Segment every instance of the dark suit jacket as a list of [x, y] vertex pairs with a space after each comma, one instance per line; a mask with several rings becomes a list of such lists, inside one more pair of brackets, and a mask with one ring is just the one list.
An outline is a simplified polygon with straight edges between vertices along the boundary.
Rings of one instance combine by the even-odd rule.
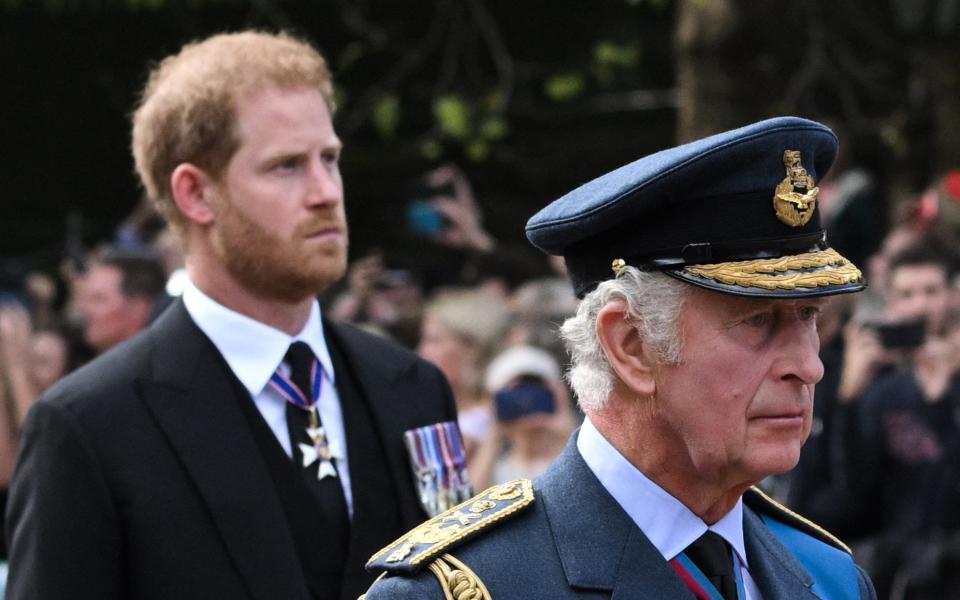
[[[561, 456], [534, 485], [535, 502], [523, 512], [506, 519], [461, 546], [443, 550], [464, 563], [480, 578], [494, 600], [517, 598], [644, 600], [695, 599], [669, 564], [595, 477], [576, 448], [575, 435]], [[812, 577], [752, 510], [744, 506], [744, 533], [751, 574], [764, 598], [771, 600], [815, 600]], [[437, 579], [430, 571], [422, 568], [414, 574], [393, 574], [377, 581], [366, 594], [366, 600], [439, 600], [444, 597]], [[858, 567], [859, 590], [853, 590], [855, 597], [876, 598], [868, 579]], [[391, 568], [389, 561], [381, 561], [376, 566]], [[397, 571], [407, 568], [398, 564]]]
[[[237, 382], [216, 348], [195, 325], [179, 300], [147, 330], [57, 384], [33, 407], [25, 427], [7, 515], [10, 552], [8, 600], [66, 598], [106, 600], [113, 598], [164, 599], [221, 598], [263, 600], [308, 598], [304, 577], [278, 496], [237, 398]], [[399, 505], [405, 528], [424, 518], [401, 437], [404, 430], [456, 418], [451, 393], [440, 372], [412, 354], [356, 329], [327, 323], [330, 335], [354, 370], [374, 415], [399, 497], [382, 499]], [[383, 545], [403, 532], [384, 531], [380, 524], [354, 524], [352, 535], [379, 537]], [[362, 563], [368, 556], [350, 556], [350, 562]]]

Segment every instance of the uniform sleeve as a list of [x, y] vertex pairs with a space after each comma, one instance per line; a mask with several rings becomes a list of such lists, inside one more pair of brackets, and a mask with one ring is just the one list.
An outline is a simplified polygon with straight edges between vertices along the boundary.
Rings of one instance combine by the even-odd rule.
[[860, 566], [856, 566], [858, 577], [860, 596], [861, 600], [877, 600], [877, 596], [873, 585], [867, 574]]
[[117, 514], [106, 485], [102, 469], [75, 419], [65, 408], [45, 402], [37, 402], [31, 410], [22, 435], [20, 452], [11, 488], [7, 516], [7, 529], [9, 553], [9, 573], [6, 600], [86, 599], [109, 600], [122, 597], [122, 546]]
[[378, 579], [361, 599], [365, 600], [444, 600], [445, 596], [437, 579], [431, 574], [427, 572], [423, 572], [413, 577], [397, 576], [385, 576]]

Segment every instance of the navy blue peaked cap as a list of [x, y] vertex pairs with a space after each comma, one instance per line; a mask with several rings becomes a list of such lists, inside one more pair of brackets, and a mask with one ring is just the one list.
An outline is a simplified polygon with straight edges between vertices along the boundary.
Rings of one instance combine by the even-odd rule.
[[831, 130], [820, 123], [795, 117], [774, 118], [649, 155], [583, 185], [548, 205], [530, 219], [525, 230], [531, 243], [548, 253], [563, 256], [577, 295], [581, 297], [628, 265], [644, 270], [659, 270], [695, 285], [737, 295], [772, 297], [820, 296], [859, 291], [865, 287], [860, 270], [829, 247], [820, 220], [817, 182], [827, 173], [837, 154], [838, 140]]

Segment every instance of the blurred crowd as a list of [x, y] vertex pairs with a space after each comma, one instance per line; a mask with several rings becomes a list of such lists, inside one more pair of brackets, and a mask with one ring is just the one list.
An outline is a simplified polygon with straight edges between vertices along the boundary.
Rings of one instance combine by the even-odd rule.
[[[772, 493], [794, 510], [831, 531], [852, 546], [859, 564], [868, 570], [880, 598], [949, 598], [960, 582], [960, 312], [960, 171], [948, 172], [931, 188], [892, 207], [893, 221], [859, 262], [867, 267], [868, 291], [855, 297], [838, 297], [826, 306], [819, 320], [820, 352], [826, 374], [815, 390], [814, 423], [797, 468], [767, 483]], [[847, 233], [827, 205], [827, 232]], [[867, 184], [860, 186], [867, 207], [874, 203]]]
[[[960, 171], [948, 173], [923, 193], [888, 203], [870, 172], [850, 168], [822, 183], [821, 206], [832, 245], [859, 265], [868, 265], [868, 293], [837, 298], [826, 305], [820, 320], [821, 354], [827, 375], [817, 387], [812, 432], [796, 470], [763, 483], [772, 495], [853, 545], [859, 562], [868, 568], [881, 598], [920, 597], [960, 572], [946, 568], [960, 559], [960, 304]], [[568, 359], [555, 331], [578, 307], [560, 263], [548, 264], [500, 242], [483, 227], [483, 211], [462, 171], [448, 164], [423, 176], [424, 199], [409, 206], [405, 228], [429, 242], [430, 255], [400, 265], [388, 248], [355, 258], [344, 281], [320, 301], [329, 316], [396, 340], [437, 365], [447, 378], [455, 395], [473, 489], [516, 478], [537, 476], [560, 451], [581, 419], [562, 375]], [[145, 202], [118, 228], [112, 241], [78, 256], [66, 256], [58, 273], [30, 272], [0, 298], [0, 492], [3, 502], [14, 464], [19, 428], [31, 403], [64, 374], [142, 330], [180, 293], [184, 264], [171, 234]]]

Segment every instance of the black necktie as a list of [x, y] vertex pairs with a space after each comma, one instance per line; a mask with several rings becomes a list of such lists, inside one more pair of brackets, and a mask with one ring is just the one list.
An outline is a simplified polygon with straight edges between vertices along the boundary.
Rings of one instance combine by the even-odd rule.
[[[310, 412], [287, 402], [286, 409], [287, 424], [290, 435], [294, 461], [320, 505], [331, 526], [329, 541], [332, 548], [345, 549], [349, 530], [349, 519], [342, 487], [338, 477], [326, 477], [318, 480], [316, 463], [303, 467], [303, 455], [299, 447], [300, 443], [310, 446], [314, 445], [307, 431], [310, 425], [309, 416]], [[312, 396], [311, 374], [314, 368], [315, 356], [306, 343], [297, 341], [291, 344], [285, 359], [291, 370], [290, 379], [310, 402], [317, 401]], [[317, 376], [321, 376], [319, 364], [317, 366]]]
[[284, 358], [291, 370], [290, 375], [290, 379], [304, 395], [308, 402], [312, 402], [315, 400], [312, 395], [311, 377], [315, 356], [309, 346], [305, 343], [301, 341], [296, 341], [291, 344]]
[[712, 531], [708, 531], [685, 550], [687, 557], [691, 559], [726, 600], [738, 600], [736, 581], [733, 572], [732, 554], [730, 546], [722, 537]]

